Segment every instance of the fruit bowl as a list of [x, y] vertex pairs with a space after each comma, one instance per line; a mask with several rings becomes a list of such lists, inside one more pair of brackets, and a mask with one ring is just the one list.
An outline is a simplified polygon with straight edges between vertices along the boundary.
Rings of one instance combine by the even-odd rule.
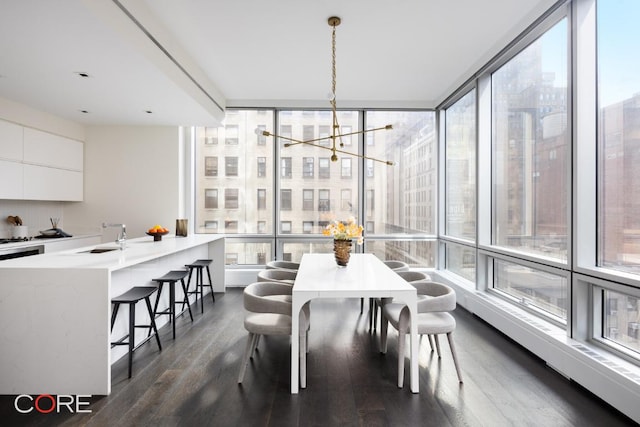
[[155, 242], [156, 241], [161, 241], [163, 236], [169, 233], [168, 231], [162, 232], [154, 232], [152, 233], [147, 231], [146, 234], [150, 236], [153, 236]]

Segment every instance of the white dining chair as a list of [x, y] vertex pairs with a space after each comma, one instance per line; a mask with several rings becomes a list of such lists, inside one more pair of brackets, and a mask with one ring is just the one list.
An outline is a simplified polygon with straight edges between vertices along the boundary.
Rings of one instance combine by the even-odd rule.
[[266, 264], [266, 269], [276, 269], [292, 271], [298, 272], [297, 271], [299, 268], [300, 264], [295, 262], [287, 261], [271, 261]]
[[293, 285], [298, 272], [278, 269], [266, 269], [258, 272], [257, 277], [257, 281], [260, 282], [274, 281], [287, 283]]
[[[248, 333], [247, 341], [242, 359], [237, 383], [242, 383], [244, 378], [247, 365], [259, 343], [259, 338], [264, 335], [291, 335], [292, 323], [292, 311], [291, 302], [282, 301], [271, 297], [290, 294], [292, 287], [285, 284], [270, 282], [257, 282], [249, 285], [244, 289], [243, 300], [245, 311], [244, 326]], [[300, 348], [305, 350], [300, 352], [300, 378], [306, 378], [306, 355], [308, 351], [307, 338], [308, 325], [306, 313], [302, 311], [299, 338]]]
[[[379, 298], [375, 298], [370, 300], [369, 325], [369, 329], [375, 331], [376, 331], [378, 320], [378, 312], [383, 301]], [[417, 281], [426, 280], [431, 280], [430, 276], [424, 272], [404, 270], [400, 270], [395, 272], [400, 276], [406, 281], [410, 283]]]
[[[456, 308], [456, 296], [453, 289], [443, 284], [429, 281], [412, 282], [419, 294], [428, 297], [417, 300], [417, 317], [416, 322], [419, 335], [433, 335], [436, 346], [438, 357], [441, 357], [438, 334], [446, 334], [451, 351], [459, 382], [463, 382], [453, 340], [453, 333], [456, 327], [455, 319], [449, 312]], [[405, 347], [406, 335], [410, 330], [410, 314], [408, 308], [403, 303], [384, 302], [382, 307], [380, 351], [385, 354], [387, 350], [387, 335], [389, 323], [398, 330], [398, 387], [402, 388], [404, 377]]]
[[[386, 260], [382, 262], [392, 270], [396, 272], [403, 271], [410, 271], [410, 266], [406, 263], [401, 261], [393, 260]], [[371, 312], [375, 306], [373, 299], [369, 299], [369, 330], [371, 330], [372, 323], [372, 319]], [[360, 313], [363, 314], [364, 298], [361, 298], [360, 305]]]

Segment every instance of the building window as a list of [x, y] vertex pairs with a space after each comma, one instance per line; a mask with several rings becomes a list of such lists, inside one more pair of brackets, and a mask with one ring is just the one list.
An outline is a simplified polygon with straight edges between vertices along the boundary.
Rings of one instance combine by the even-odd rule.
[[[375, 132], [370, 131], [365, 134], [365, 139], [367, 147], [368, 146], [373, 146], [375, 143]], [[370, 127], [367, 127], [367, 130], [370, 130], [374, 128]]]
[[314, 125], [303, 125], [303, 135], [302, 140], [305, 141], [313, 140], [314, 138]]
[[281, 221], [281, 230], [280, 230], [282, 234], [291, 234], [292, 230], [292, 225], [291, 221]]
[[330, 190], [326, 189], [321, 189], [317, 191], [319, 195], [318, 206], [318, 211], [323, 212], [327, 212], [331, 210], [330, 201]]
[[338, 140], [343, 143], [346, 146], [351, 146], [352, 144], [352, 135], [347, 135], [353, 132], [352, 127], [353, 126], [343, 125], [345, 126], [341, 126], [340, 132], [342, 136]]
[[313, 178], [314, 176], [314, 158], [312, 157], [303, 157], [303, 177], [306, 178]]
[[313, 230], [313, 221], [303, 221], [303, 226], [302, 226], [304, 235], [305, 234], [311, 234]]
[[370, 189], [366, 191], [366, 199], [365, 203], [367, 214], [369, 215], [373, 214], [373, 213], [375, 209], [375, 190], [371, 189]]
[[[280, 132], [279, 136], [281, 136], [287, 138], [287, 139], [279, 139], [281, 145], [282, 145], [291, 141], [287, 140], [292, 138], [292, 126], [290, 125], [281, 125], [280, 128]], [[281, 112], [282, 115], [285, 112]]]
[[341, 192], [341, 209], [344, 211], [351, 212], [353, 209], [352, 198], [352, 194], [351, 189], [342, 189]]
[[291, 178], [292, 176], [292, 158], [290, 157], [282, 157], [281, 160], [281, 177], [284, 178]]
[[259, 145], [266, 145], [266, 137], [263, 133], [266, 129], [266, 125], [257, 125], [256, 132], [256, 144]]
[[327, 157], [321, 157], [317, 160], [319, 160], [319, 178], [325, 179], [329, 179], [330, 177], [330, 159]]
[[225, 126], [225, 144], [228, 145], [238, 145], [238, 138], [239, 130], [238, 125], [231, 125], [231, 124]]
[[204, 144], [207, 145], [217, 145], [218, 143], [218, 128], [214, 127], [206, 127], [204, 130]]
[[329, 140], [330, 132], [330, 126], [326, 125], [321, 125], [317, 128], [319, 128], [319, 135], [318, 133], [319, 142], [318, 140], [319, 145], [328, 146], [330, 145], [330, 138]]
[[352, 160], [351, 158], [341, 158], [341, 177], [344, 178], [351, 178], [351, 174], [352, 174], [351, 170]]
[[266, 177], [266, 157], [258, 157], [257, 160], [257, 177], [262, 178]]
[[238, 209], [239, 203], [238, 196], [239, 198], [239, 193], [238, 189], [225, 189], [225, 208], [228, 209]]
[[303, 189], [303, 210], [314, 210], [314, 190], [312, 189]]
[[228, 265], [237, 265], [238, 263], [238, 254], [236, 253], [225, 253], [225, 264]]
[[366, 221], [365, 226], [365, 232], [368, 234], [374, 234], [375, 232], [375, 225], [374, 221]]
[[205, 229], [214, 233], [217, 233], [218, 231], [218, 221], [213, 220], [208, 220], [204, 222], [204, 225]]
[[257, 192], [257, 209], [260, 210], [265, 210], [266, 208], [266, 189], [258, 189]]
[[291, 210], [292, 208], [292, 190], [290, 189], [281, 189], [280, 192], [280, 209], [283, 210]]
[[216, 189], [205, 189], [205, 199], [204, 201], [205, 209], [217, 209], [218, 207], [218, 190]]
[[238, 221], [232, 220], [230, 221], [225, 221], [225, 233], [237, 233], [238, 229]]
[[225, 157], [225, 176], [229, 177], [234, 176], [238, 176], [238, 158], [236, 157]]
[[217, 177], [218, 175], [218, 157], [216, 156], [206, 156], [205, 159], [205, 176], [212, 177]]
[[257, 224], [257, 232], [260, 234], [265, 234], [267, 229], [267, 226], [266, 221], [258, 221]]
[[368, 178], [373, 178], [374, 176], [374, 161], [371, 159], [367, 159], [365, 160], [366, 176]]

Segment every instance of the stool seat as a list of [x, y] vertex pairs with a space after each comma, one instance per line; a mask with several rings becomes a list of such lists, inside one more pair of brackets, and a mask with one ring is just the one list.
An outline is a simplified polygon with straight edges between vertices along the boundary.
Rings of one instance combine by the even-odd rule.
[[161, 282], [166, 282], [177, 281], [185, 278], [189, 272], [188, 270], [172, 270], [161, 277], [159, 278], [152, 279], [152, 281]]
[[[211, 259], [199, 259], [189, 264], [184, 265], [187, 267], [189, 276], [187, 280], [187, 289], [190, 289], [191, 280], [193, 271], [196, 270], [196, 276], [195, 291], [188, 291], [189, 294], [196, 294], [196, 300], [200, 297], [201, 313], [203, 313], [203, 301], [204, 287], [210, 287], [213, 302], [215, 302], [215, 298], [212, 283], [209, 266], [214, 261]], [[209, 283], [204, 283], [203, 276], [203, 270], [206, 270]]]
[[[182, 311], [184, 311], [184, 306], [186, 305], [192, 322], [193, 318], [188, 297], [188, 289], [184, 279], [189, 274], [189, 270], [173, 270], [160, 277], [151, 280], [158, 283], [158, 293], [154, 308], [154, 316], [165, 315], [170, 316], [170, 321], [172, 324], [172, 330], [174, 340], [175, 338], [175, 316], [176, 318], [175, 304], [182, 303]], [[169, 304], [167, 309], [162, 311], [158, 311], [159, 300], [160, 300], [162, 290], [165, 283], [169, 284]], [[180, 281], [183, 292], [183, 298], [181, 302], [176, 302], [175, 293], [175, 286], [178, 281]]]
[[[135, 345], [135, 328], [149, 328], [149, 335], [153, 330], [160, 352], [162, 349], [156, 325], [154, 313], [151, 307], [150, 297], [158, 288], [151, 286], [137, 286], [114, 298], [111, 301], [114, 305], [111, 318], [111, 331], [113, 329], [119, 308], [121, 304], [129, 304], [129, 333], [117, 341], [111, 343], [112, 347], [119, 345], [128, 345], [128, 377], [131, 378], [132, 374], [132, 366], [133, 352], [138, 348]], [[150, 319], [150, 325], [143, 325], [135, 324], [135, 311], [136, 303], [144, 299]], [[145, 340], [140, 345], [147, 341]]]
[[157, 289], [156, 287], [146, 286], [137, 286], [130, 289], [124, 293], [116, 297], [112, 298], [111, 303], [128, 303], [137, 302], [153, 294]]

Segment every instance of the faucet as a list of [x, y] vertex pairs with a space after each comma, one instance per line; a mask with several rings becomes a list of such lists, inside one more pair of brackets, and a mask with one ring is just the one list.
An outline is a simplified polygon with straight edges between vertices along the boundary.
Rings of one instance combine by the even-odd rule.
[[120, 227], [121, 229], [115, 241], [119, 246], [120, 250], [124, 250], [126, 246], [126, 226], [127, 225], [123, 224], [103, 223], [102, 226], [103, 228], [112, 227]]

